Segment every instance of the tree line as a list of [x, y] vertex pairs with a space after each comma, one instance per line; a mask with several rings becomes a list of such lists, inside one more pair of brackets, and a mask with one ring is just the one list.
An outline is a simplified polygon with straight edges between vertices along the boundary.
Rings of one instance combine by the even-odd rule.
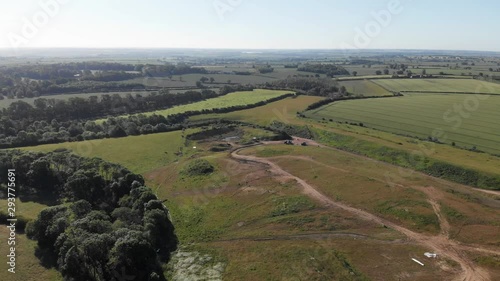
[[61, 142], [123, 137], [132, 135], [149, 134], [179, 130], [185, 127], [184, 121], [190, 116], [213, 113], [224, 113], [256, 107], [295, 95], [293, 94], [287, 94], [278, 97], [252, 104], [220, 108], [191, 111], [165, 116], [153, 114], [147, 116], [143, 114], [132, 115], [127, 117], [116, 118], [112, 117], [101, 123], [97, 123], [93, 121], [84, 121], [72, 120], [60, 122], [55, 119], [49, 122], [45, 121], [36, 121], [32, 123], [13, 122], [11, 119], [0, 119], [0, 131], [11, 128], [16, 125], [20, 126], [27, 125], [21, 130], [16, 133], [12, 128], [9, 136], [0, 133], [0, 148], [9, 148]]
[[111, 82], [93, 81], [84, 81], [86, 80], [72, 82], [66, 81], [61, 82], [57, 81], [39, 80], [41, 81], [26, 79], [28, 78], [19, 78], [13, 82], [12, 86], [0, 87], [0, 100], [6, 97], [11, 99], [16, 98], [20, 99], [61, 94], [83, 93], [104, 92], [145, 91], [147, 87], [140, 83]]
[[261, 86], [265, 88], [272, 89], [283, 89], [296, 91], [302, 94], [317, 96], [329, 96], [334, 95], [340, 92], [340, 89], [337, 82], [331, 79], [317, 78], [308, 78], [292, 77], [287, 79], [270, 82], [267, 82]]
[[[159, 92], [152, 92], [148, 95], [144, 96], [140, 94], [133, 95], [129, 94], [123, 97], [117, 94], [111, 95], [104, 94], [100, 96], [91, 96], [87, 98], [75, 97], [71, 97], [67, 100], [63, 99], [55, 99], [39, 98], [34, 101], [34, 105], [21, 101], [14, 102], [0, 112], [0, 118], [5, 117], [12, 120], [21, 120], [25, 119], [28, 123], [36, 121], [45, 121], [49, 122], [54, 119], [61, 121], [91, 119], [113, 115], [119, 115], [150, 111], [168, 108], [173, 106], [195, 102], [220, 96], [219, 94], [211, 90], [205, 90], [199, 91], [187, 91], [183, 93], [175, 94], [170, 94], [168, 90], [163, 90]], [[0, 134], [3, 133], [0, 129]]]
[[340, 66], [333, 64], [316, 64], [306, 63], [298, 68], [297, 71], [311, 72], [319, 74], [324, 74], [328, 76], [329, 77], [333, 77], [339, 75], [349, 75], [350, 73], [344, 68]]
[[[0, 152], [0, 167], [4, 170], [14, 167], [18, 173], [24, 176], [17, 179], [17, 190], [20, 195], [32, 198], [44, 198], [51, 193], [57, 202], [65, 203], [43, 209], [33, 221], [28, 222], [25, 230], [29, 239], [37, 240], [37, 255], [45, 266], [55, 266], [62, 274], [65, 280], [113, 280], [118, 275], [131, 277], [126, 280], [165, 280], [161, 264], [170, 260], [170, 253], [176, 250], [178, 241], [166, 207], [154, 194], [152, 190], [144, 186], [144, 178], [118, 165], [106, 162], [97, 158], [82, 158], [64, 150], [46, 154], [9, 150]], [[6, 176], [2, 174], [0, 178], [2, 193], [6, 191]]]

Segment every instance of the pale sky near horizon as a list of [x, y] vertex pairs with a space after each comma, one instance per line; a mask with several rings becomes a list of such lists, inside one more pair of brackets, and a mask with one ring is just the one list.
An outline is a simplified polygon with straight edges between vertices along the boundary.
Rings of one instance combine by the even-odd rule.
[[[335, 49], [349, 47], [368, 49], [424, 49], [500, 51], [500, 37], [498, 36], [500, 1], [486, 0], [481, 1], [379, 0], [311, 0], [307, 1], [291, 0], [285, 1], [269, 0], [72, 0], [0, 0], [0, 48], [23, 47], [136, 48], [224, 48], [247, 49]], [[389, 19], [377, 22], [373, 14], [385, 11], [391, 14]], [[397, 8], [391, 10], [387, 7], [394, 2], [399, 2]], [[40, 3], [52, 3], [45, 10]]]

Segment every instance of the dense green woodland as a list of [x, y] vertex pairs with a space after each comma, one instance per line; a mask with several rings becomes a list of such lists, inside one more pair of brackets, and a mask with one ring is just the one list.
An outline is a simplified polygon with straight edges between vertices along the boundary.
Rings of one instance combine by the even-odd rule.
[[319, 74], [324, 74], [328, 76], [328, 77], [332, 77], [340, 75], [349, 75], [350, 73], [344, 68], [340, 66], [333, 64], [310, 64], [308, 63], [303, 65], [297, 69], [298, 71], [311, 72]]
[[[65, 280], [112, 280], [120, 273], [134, 278], [126, 280], [164, 280], [162, 264], [169, 261], [171, 252], [176, 250], [178, 241], [166, 207], [149, 188], [145, 187], [143, 178], [118, 165], [109, 163], [97, 158], [82, 158], [64, 150], [46, 154], [40, 153], [23, 152], [15, 150], [4, 151], [0, 152], [0, 169], [4, 171], [13, 168], [22, 176], [17, 179], [17, 196], [24, 201], [36, 201], [52, 205], [41, 212], [36, 219], [28, 223], [25, 230], [28, 237], [38, 242], [37, 256], [45, 267], [56, 267], [62, 274]], [[1, 191], [5, 197], [7, 179], [5, 174], [0, 174]]]

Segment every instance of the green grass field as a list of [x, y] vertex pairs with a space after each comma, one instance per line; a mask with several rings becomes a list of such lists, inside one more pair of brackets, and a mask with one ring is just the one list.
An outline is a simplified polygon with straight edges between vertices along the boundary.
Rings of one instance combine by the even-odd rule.
[[[185, 147], [183, 135], [181, 131], [172, 132], [149, 135], [132, 136], [121, 138], [107, 139], [44, 145], [32, 147], [23, 148], [23, 150], [47, 152], [60, 148], [66, 148], [83, 157], [99, 157], [107, 161], [120, 164], [126, 167], [135, 173], [143, 173], [171, 163], [178, 160], [179, 156], [175, 154], [182, 150], [182, 155], [191, 155], [197, 151], [190, 147]], [[195, 131], [189, 130], [184, 133], [186, 135]]]
[[[500, 125], [497, 121], [500, 117], [498, 109], [500, 105], [500, 98], [496, 96], [480, 96], [488, 100], [478, 100], [478, 105], [476, 111], [468, 111], [464, 109], [469, 118], [462, 118], [460, 114], [454, 111], [454, 106], [461, 106], [467, 108], [477, 96], [470, 95], [420, 94], [414, 94], [403, 97], [336, 102], [309, 113], [309, 117], [336, 121], [362, 123], [366, 127], [373, 128], [393, 133], [424, 138], [431, 136], [437, 137], [442, 142], [449, 144], [455, 142], [457, 146], [470, 149], [474, 147], [483, 151], [496, 154], [500, 153], [498, 145], [500, 141]], [[445, 133], [441, 136], [433, 135], [434, 130], [440, 130]]]
[[49, 281], [62, 281], [63, 279], [60, 273], [53, 268], [48, 269], [41, 265], [39, 260], [35, 256], [35, 250], [37, 243], [36, 241], [30, 240], [23, 234], [18, 233], [16, 236], [16, 269], [15, 273], [11, 273], [6, 270], [10, 267], [6, 263], [9, 252], [7, 245], [7, 238], [9, 234], [8, 229], [2, 225], [0, 229], [0, 235], [2, 238], [4, 246], [0, 247], [0, 254], [3, 260], [2, 264], [0, 267], [0, 280], [23, 281], [36, 281], [40, 280]]
[[500, 84], [470, 79], [384, 79], [372, 81], [391, 91], [398, 92], [432, 92], [455, 93], [477, 93], [496, 94], [500, 94]]
[[348, 92], [355, 95], [370, 96], [377, 96], [392, 95], [390, 92], [377, 84], [369, 80], [357, 80], [355, 81], [342, 81], [338, 84], [341, 86], [345, 86]]
[[[234, 106], [239, 106], [253, 104], [288, 94], [293, 92], [287, 91], [280, 91], [259, 89], [253, 91], [235, 92], [219, 97], [185, 105], [176, 106], [168, 109], [149, 112], [144, 114], [149, 115], [156, 114], [165, 116], [191, 111], [199, 111], [205, 109], [226, 108]], [[106, 119], [101, 119], [96, 122], [101, 122]], [[126, 115], [120, 117], [126, 117]]]
[[323, 99], [323, 97], [309, 96], [302, 96], [292, 97], [262, 106], [250, 109], [243, 110], [220, 114], [208, 114], [190, 117], [190, 120], [219, 119], [226, 119], [252, 123], [264, 126], [268, 125], [274, 120], [286, 123], [292, 122], [300, 122], [296, 118], [296, 112], [305, 110], [307, 106]]

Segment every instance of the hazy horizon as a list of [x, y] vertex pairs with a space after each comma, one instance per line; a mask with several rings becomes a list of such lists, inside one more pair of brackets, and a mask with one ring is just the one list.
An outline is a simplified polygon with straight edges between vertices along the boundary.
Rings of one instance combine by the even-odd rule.
[[267, 2], [263, 0], [194, 0], [190, 1], [152, 0], [145, 3], [134, 0], [87, 1], [67, 0], [28, 0], [21, 2], [4, 2], [0, 15], [0, 49], [65, 48], [90, 49], [210, 49], [243, 50], [396, 50], [467, 51], [500, 52], [500, 38], [491, 36], [500, 22], [495, 14], [500, 8], [499, 2], [489, 0], [472, 3], [468, 1], [456, 1], [452, 4], [426, 0], [420, 1], [405, 0], [345, 1], [330, 2], [325, 0], [309, 1]]

